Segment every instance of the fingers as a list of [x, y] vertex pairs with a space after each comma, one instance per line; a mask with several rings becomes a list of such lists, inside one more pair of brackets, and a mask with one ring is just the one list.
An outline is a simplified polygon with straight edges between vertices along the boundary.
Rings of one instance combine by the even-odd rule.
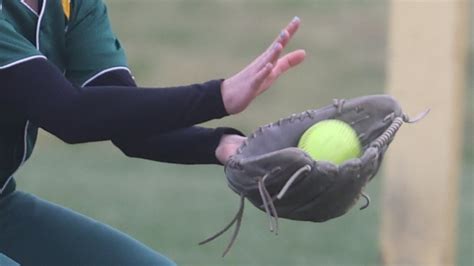
[[[294, 17], [292, 21], [282, 30], [278, 36], [266, 51], [260, 56], [259, 56], [255, 62], [257, 66], [257, 70], [259, 70], [267, 64], [268, 62], [264, 59], [269, 57], [273, 59], [269, 61], [275, 64], [278, 58], [279, 54], [285, 47], [296, 32], [298, 30], [301, 23], [299, 17]], [[278, 56], [274, 55], [278, 52]]]
[[270, 46], [268, 49], [271, 49], [276, 43], [280, 43], [282, 46], [284, 48], [292, 37], [293, 37], [297, 30], [298, 30], [301, 23], [300, 19], [298, 17], [294, 17], [292, 21], [281, 31], [279, 35]]
[[299, 28], [301, 21], [299, 17], [295, 16], [291, 22], [289, 24], [286, 29], [287, 29], [290, 34], [290, 38], [293, 37], [293, 36]]
[[260, 71], [263, 68], [269, 63], [273, 63], [271, 64], [273, 65], [279, 57], [283, 49], [282, 45], [280, 43], [276, 43], [270, 50], [264, 53], [262, 58], [260, 58], [260, 59], [255, 66], [256, 67], [256, 71]]
[[306, 56], [306, 52], [303, 50], [297, 50], [290, 53], [289, 53], [281, 58], [276, 62], [273, 75], [277, 77], [285, 72], [291, 68], [303, 62]]
[[257, 94], [258, 95], [262, 93], [266, 90], [278, 79], [280, 75], [287, 71], [291, 68], [296, 66], [302, 62], [303, 62], [306, 56], [306, 52], [303, 50], [296, 50], [286, 55], [277, 61], [270, 73], [263, 82], [258, 89]]
[[[281, 46], [283, 50], [285, 47], [296, 32], [298, 29], [301, 23], [300, 19], [296, 16], [280, 33], [277, 37], [267, 49], [259, 56], [251, 63], [251, 66], [259, 65], [258, 71], [261, 67], [265, 66], [266, 62], [262, 62], [263, 58], [273, 51], [272, 50], [278, 45], [282, 45]], [[276, 59], [272, 62], [275, 63]]]
[[295, 17], [280, 34], [280, 42], [284, 48], [297, 31], [298, 30], [301, 23], [300, 19], [297, 17]]
[[[258, 88], [262, 86], [261, 85], [267, 78], [272, 72], [273, 68], [273, 64], [269, 63], [267, 63], [264, 68], [263, 68], [259, 71], [255, 77], [254, 82], [254, 88]], [[260, 92], [257, 91], [258, 95]]]

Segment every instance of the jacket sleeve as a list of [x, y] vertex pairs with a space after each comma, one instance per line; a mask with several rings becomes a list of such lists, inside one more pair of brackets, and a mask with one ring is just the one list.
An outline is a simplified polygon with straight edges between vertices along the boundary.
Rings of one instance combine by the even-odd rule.
[[107, 8], [102, 0], [88, 0], [84, 1], [72, 1], [71, 12], [66, 33], [66, 60], [67, 64], [66, 78], [75, 85], [81, 87], [85, 86], [96, 77], [102, 74], [119, 69], [128, 70], [126, 57], [123, 49], [118, 39], [113, 32], [108, 16]]
[[32, 60], [38, 58], [45, 58], [36, 48], [36, 47], [14, 29], [14, 28], [8, 21], [4, 19], [2, 11], [0, 9], [0, 69], [5, 69], [27, 61]]

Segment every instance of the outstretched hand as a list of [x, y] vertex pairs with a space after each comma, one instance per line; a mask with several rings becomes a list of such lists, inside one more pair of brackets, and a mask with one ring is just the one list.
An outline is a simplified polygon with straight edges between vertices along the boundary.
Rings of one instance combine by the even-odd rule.
[[[274, 42], [265, 51], [246, 67], [238, 73], [223, 82], [221, 88], [222, 96], [225, 108], [228, 114], [235, 114], [242, 111], [260, 94], [267, 90], [283, 73], [302, 62], [306, 55], [304, 50], [297, 50], [289, 53], [280, 58], [280, 54], [296, 32], [300, 25], [300, 19], [295, 17], [281, 32]], [[233, 155], [246, 138], [238, 135], [224, 135], [221, 139], [219, 144], [215, 152], [217, 158], [223, 165]]]
[[280, 58], [280, 55], [282, 51], [298, 29], [300, 25], [300, 19], [296, 16], [279, 35], [266, 51], [265, 51], [246, 67], [238, 73], [224, 81], [221, 86], [222, 96], [225, 108], [228, 114], [235, 114], [242, 111], [260, 94], [267, 90], [278, 78], [281, 75], [291, 68], [301, 63], [304, 59], [306, 54], [304, 50], [297, 50], [289, 53]]

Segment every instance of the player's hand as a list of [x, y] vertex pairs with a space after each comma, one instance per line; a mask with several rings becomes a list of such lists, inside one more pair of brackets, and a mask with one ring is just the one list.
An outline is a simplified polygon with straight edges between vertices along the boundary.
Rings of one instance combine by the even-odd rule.
[[216, 149], [215, 154], [217, 159], [223, 164], [225, 164], [231, 156], [235, 154], [237, 150], [242, 144], [246, 139], [246, 137], [243, 137], [239, 135], [223, 135], [217, 148]]
[[242, 111], [260, 94], [269, 88], [277, 79], [281, 75], [291, 68], [301, 63], [305, 57], [305, 50], [297, 50], [280, 57], [282, 51], [298, 29], [300, 25], [300, 19], [295, 17], [279, 35], [269, 48], [258, 57], [250, 64], [238, 73], [223, 82], [221, 88], [223, 101], [226, 111], [230, 114], [235, 114]]

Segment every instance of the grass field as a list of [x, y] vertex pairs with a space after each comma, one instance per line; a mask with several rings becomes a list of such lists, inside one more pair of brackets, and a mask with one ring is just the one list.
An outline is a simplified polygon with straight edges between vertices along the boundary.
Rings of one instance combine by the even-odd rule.
[[[180, 166], [126, 158], [108, 142], [70, 146], [43, 132], [32, 158], [17, 176], [20, 188], [80, 212], [118, 228], [171, 258], [181, 265], [375, 265], [379, 264], [378, 241], [382, 173], [367, 187], [374, 203], [362, 213], [355, 208], [344, 217], [321, 224], [282, 221], [280, 236], [276, 237], [269, 232], [265, 215], [248, 204], [241, 232], [234, 248], [224, 260], [220, 255], [228, 240], [229, 235], [201, 248], [196, 244], [222, 227], [234, 214], [238, 206], [238, 197], [227, 188], [222, 167], [214, 166]], [[218, 77], [225, 77], [237, 71], [264, 49], [284, 25], [295, 15], [302, 17], [303, 25], [290, 48], [305, 48], [309, 55], [307, 61], [295, 71], [287, 75], [243, 114], [205, 124], [209, 126], [224, 125], [237, 127], [248, 133], [255, 127], [295, 112], [324, 105], [336, 97], [350, 97], [371, 93], [382, 93], [385, 87], [386, 23], [389, 5], [384, 1], [289, 1], [284, 0], [236, 1], [183, 1], [109, 0], [111, 18], [116, 32], [128, 53], [129, 61], [139, 83], [145, 86], [164, 86], [199, 82]], [[466, 104], [467, 111], [465, 153], [461, 180], [460, 219], [458, 250], [458, 265], [473, 265], [474, 206], [473, 190], [474, 157], [472, 140], [473, 130], [473, 71], [472, 62], [474, 48], [471, 34], [469, 79]]]

